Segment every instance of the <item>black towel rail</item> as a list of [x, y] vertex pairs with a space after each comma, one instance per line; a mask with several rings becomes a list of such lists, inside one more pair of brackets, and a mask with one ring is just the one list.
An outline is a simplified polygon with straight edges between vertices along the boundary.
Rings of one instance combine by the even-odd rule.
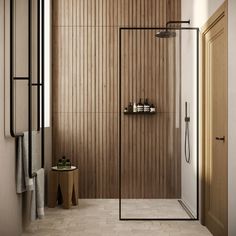
[[28, 77], [15, 77], [14, 74], [14, 0], [10, 0], [10, 133], [12, 137], [16, 138], [25, 136], [23, 133], [15, 133], [14, 124], [15, 113], [14, 94], [15, 89], [14, 86], [14, 81], [17, 80], [21, 81], [28, 80], [28, 150], [29, 154], [28, 161], [28, 168], [29, 177], [31, 178], [37, 175], [35, 172], [32, 172], [32, 87], [35, 86], [37, 87], [37, 131], [41, 131], [41, 167], [44, 168], [44, 0], [38, 0], [37, 3], [37, 67], [37, 83], [32, 83], [32, 24], [32, 0], [28, 0]]

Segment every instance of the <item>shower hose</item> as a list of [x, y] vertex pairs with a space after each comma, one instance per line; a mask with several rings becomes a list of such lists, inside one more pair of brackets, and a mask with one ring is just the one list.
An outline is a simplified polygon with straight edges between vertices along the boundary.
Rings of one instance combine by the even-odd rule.
[[185, 159], [187, 163], [190, 163], [190, 134], [189, 127], [190, 117], [187, 116], [187, 101], [186, 103], [186, 107], [185, 105], [186, 110], [185, 113], [186, 111], [185, 120]]

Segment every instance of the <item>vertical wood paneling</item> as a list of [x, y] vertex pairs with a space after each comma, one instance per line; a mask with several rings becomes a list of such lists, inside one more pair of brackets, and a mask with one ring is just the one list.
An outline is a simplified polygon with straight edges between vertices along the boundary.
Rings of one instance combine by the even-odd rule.
[[137, 101], [141, 96], [142, 100], [148, 97], [152, 103], [157, 105], [158, 113], [152, 116], [145, 116], [141, 115], [133, 116], [122, 115], [122, 131], [121, 135], [122, 141], [122, 196], [128, 198], [180, 198], [180, 155], [179, 148], [180, 130], [175, 127], [175, 90], [174, 75], [175, 65], [173, 61], [175, 52], [173, 51], [174, 40], [170, 40], [165, 42], [161, 39], [154, 39], [153, 36], [155, 32], [151, 30], [146, 31], [127, 31], [123, 32], [122, 45], [122, 85], [121, 89], [122, 103], [122, 107], [125, 107], [129, 101]]
[[[161, 0], [53, 0], [53, 164], [64, 155], [72, 159], [73, 164], [78, 165], [80, 170], [79, 189], [81, 198], [101, 198], [118, 197], [118, 157], [119, 81], [118, 66], [119, 44], [119, 27], [125, 26], [134, 27], [154, 27], [164, 26], [167, 19], [172, 20], [180, 18], [180, 0], [169, 1]], [[122, 62], [122, 95], [122, 108], [130, 101], [136, 101], [140, 98], [150, 97], [163, 114], [149, 117], [122, 117], [122, 156], [126, 159], [122, 168], [125, 197], [171, 197], [179, 193], [180, 183], [176, 175], [180, 167], [178, 160], [180, 150], [179, 135], [174, 127], [175, 123], [174, 106], [172, 101], [175, 97], [173, 88], [175, 84], [173, 75], [168, 81], [167, 68], [170, 56], [167, 52], [169, 44], [162, 40], [155, 40], [154, 31], [146, 32], [133, 31], [123, 34], [124, 50]]]

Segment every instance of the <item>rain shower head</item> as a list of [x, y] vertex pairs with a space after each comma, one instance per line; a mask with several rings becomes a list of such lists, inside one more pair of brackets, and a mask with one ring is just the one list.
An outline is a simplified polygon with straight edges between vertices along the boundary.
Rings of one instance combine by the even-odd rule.
[[161, 31], [157, 33], [156, 34], [155, 36], [159, 38], [169, 38], [176, 37], [176, 32], [167, 30], [163, 31]]
[[[171, 31], [168, 27], [170, 26], [168, 25], [175, 24], [184, 24], [182, 23], [190, 24], [190, 20], [186, 21], [168, 21], [166, 24], [166, 28], [162, 31], [156, 33], [155, 36], [159, 38], [169, 38], [176, 37], [176, 32], [172, 30]], [[177, 27], [176, 29], [178, 29]]]

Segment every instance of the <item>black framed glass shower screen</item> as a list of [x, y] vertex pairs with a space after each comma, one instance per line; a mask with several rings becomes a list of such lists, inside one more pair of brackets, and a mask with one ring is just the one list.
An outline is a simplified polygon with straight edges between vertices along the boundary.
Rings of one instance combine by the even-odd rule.
[[[199, 28], [147, 28], [120, 28], [119, 33], [119, 92], [120, 96], [119, 103], [120, 107], [119, 124], [119, 220], [198, 220], [199, 216], [199, 175], [198, 140], [198, 119], [199, 107], [198, 103], [199, 59]], [[143, 108], [140, 103], [144, 104], [146, 99], [146, 112], [136, 112]], [[149, 104], [153, 106], [151, 114]], [[160, 34], [161, 38], [156, 36], [161, 32], [165, 32]]]

